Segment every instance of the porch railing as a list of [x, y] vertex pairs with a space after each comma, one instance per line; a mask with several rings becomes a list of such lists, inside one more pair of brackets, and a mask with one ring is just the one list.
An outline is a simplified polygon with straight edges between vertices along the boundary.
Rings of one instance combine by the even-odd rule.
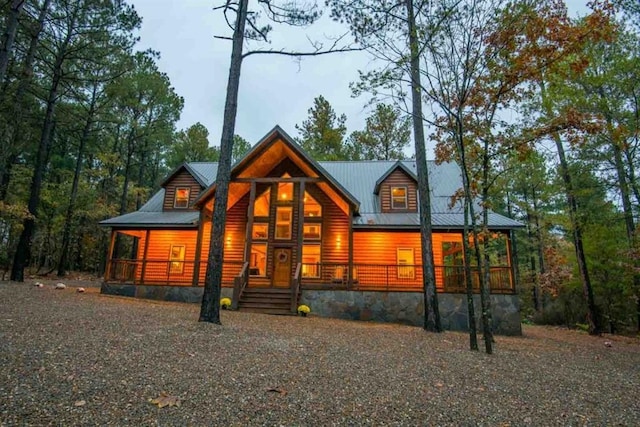
[[[370, 264], [353, 264], [350, 276], [348, 263], [315, 263], [313, 264], [298, 264], [292, 277], [292, 291], [294, 282], [298, 289], [304, 288], [370, 290], [393, 291], [418, 291], [422, 289], [422, 265]], [[207, 261], [172, 261], [119, 259], [110, 261], [109, 274], [104, 278], [108, 282], [131, 283], [141, 285], [192, 285], [195, 267], [199, 272], [196, 282], [200, 287], [204, 284]], [[436, 286], [439, 292], [456, 293], [466, 293], [465, 275], [463, 266], [441, 266], [435, 266]], [[508, 266], [491, 266], [490, 271], [490, 292], [495, 293], [515, 293], [512, 269]], [[238, 261], [225, 261], [223, 265], [223, 286], [234, 286], [236, 279], [242, 275], [245, 285], [253, 279], [249, 275], [250, 270], [246, 262]], [[477, 267], [472, 267], [472, 280], [474, 291], [479, 292], [479, 273]]]
[[245, 261], [240, 272], [234, 279], [234, 287], [232, 301], [232, 309], [237, 310], [241, 296], [248, 283], [249, 274], [248, 276], [249, 268], [248, 269], [249, 263]]
[[297, 308], [300, 286], [301, 274], [302, 264], [298, 263], [295, 271], [293, 279], [291, 283], [291, 313], [297, 313]]

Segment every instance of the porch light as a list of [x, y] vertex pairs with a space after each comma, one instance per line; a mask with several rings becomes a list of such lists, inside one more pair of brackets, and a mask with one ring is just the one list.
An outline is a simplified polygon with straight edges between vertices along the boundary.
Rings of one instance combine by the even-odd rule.
[[341, 248], [341, 237], [339, 234], [336, 239], [336, 248], [339, 249]]
[[226, 246], [229, 247], [231, 246], [232, 238], [231, 240], [231, 235], [229, 234], [228, 233], [225, 239]]

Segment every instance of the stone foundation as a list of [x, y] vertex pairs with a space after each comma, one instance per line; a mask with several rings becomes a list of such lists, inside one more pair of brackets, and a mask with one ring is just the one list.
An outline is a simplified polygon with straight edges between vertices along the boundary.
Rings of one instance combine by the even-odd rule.
[[[406, 292], [331, 291], [330, 291], [302, 290], [301, 303], [309, 306], [314, 314], [319, 316], [355, 320], [367, 320], [383, 322], [401, 323], [418, 326], [423, 326], [424, 310], [422, 293]], [[491, 295], [493, 332], [502, 335], [522, 335], [521, 327], [518, 295], [499, 295]], [[445, 330], [462, 331], [468, 331], [468, 320], [466, 294], [456, 294], [438, 293], [438, 302], [442, 325]], [[480, 314], [480, 297], [476, 295], [474, 299], [478, 327], [481, 331]]]
[[[302, 290], [300, 303], [310, 306], [313, 316], [369, 321], [386, 322], [422, 326], [424, 310], [422, 293], [414, 292], [334, 291], [330, 290]], [[100, 291], [104, 294], [180, 302], [201, 303], [203, 287], [154, 285], [109, 284], [104, 282]], [[497, 295], [491, 295], [494, 333], [502, 335], [522, 335], [521, 322], [518, 295]], [[466, 295], [438, 293], [438, 302], [442, 325], [445, 330], [468, 331]], [[480, 314], [480, 300], [478, 294], [474, 298], [478, 326], [481, 331]], [[221, 288], [222, 297], [232, 297], [233, 288]]]

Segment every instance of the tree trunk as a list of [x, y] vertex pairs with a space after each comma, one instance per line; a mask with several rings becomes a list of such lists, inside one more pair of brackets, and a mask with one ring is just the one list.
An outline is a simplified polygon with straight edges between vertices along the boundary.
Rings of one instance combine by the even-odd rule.
[[11, 142], [2, 148], [0, 167], [0, 201], [5, 200], [11, 176], [11, 170], [15, 162], [22, 147], [22, 140], [24, 136], [22, 131], [24, 110], [24, 95], [32, 76], [33, 63], [35, 59], [35, 55], [40, 37], [51, 0], [45, 0], [39, 14], [37, 24], [34, 32], [32, 35], [23, 66], [20, 79], [13, 102], [14, 107], [12, 133], [9, 139]]
[[[628, 183], [621, 150], [618, 144], [612, 140], [612, 147], [614, 154], [614, 159], [618, 181], [618, 185], [620, 189], [625, 220], [626, 231], [629, 248], [632, 250], [636, 247], [636, 241], [634, 215], [630, 195], [630, 191]], [[640, 292], [640, 276], [637, 272], [637, 261], [634, 261], [633, 288], [637, 298], [640, 300], [638, 292]], [[639, 301], [637, 316], [637, 330], [640, 330], [640, 303]]]
[[67, 47], [71, 39], [73, 24], [72, 23], [57, 55], [53, 70], [53, 77], [47, 100], [46, 109], [39, 146], [38, 147], [30, 189], [30, 195], [28, 205], [29, 216], [23, 222], [23, 230], [20, 236], [13, 262], [11, 274], [11, 280], [20, 282], [24, 282], [24, 269], [30, 259], [31, 246], [40, 198], [42, 183], [47, 162], [46, 160], [51, 142], [54, 123], [54, 113], [57, 102], [59, 85], [62, 78], [62, 67]]
[[[586, 319], [590, 335], [597, 335], [601, 333], [601, 329], [597, 313], [597, 309], [595, 302], [583, 245], [582, 228], [578, 218], [578, 206], [575, 197], [575, 191], [572, 180], [561, 137], [556, 131], [551, 136], [555, 142], [560, 164], [560, 174], [564, 185], [564, 189], [569, 211], [569, 217], [573, 236], [575, 252], [582, 283], [583, 293], [587, 307]], [[547, 118], [553, 117], [553, 112], [550, 105], [546, 102], [546, 88], [544, 82], [540, 82], [540, 86], [543, 105], [545, 105]]]
[[12, 2], [7, 20], [7, 26], [3, 35], [2, 36], [2, 41], [0, 49], [0, 82], [4, 81], [5, 76], [12, 50], [18, 25], [18, 19], [24, 4], [24, 0], [13, 0]]
[[469, 245], [469, 214], [468, 199], [464, 197], [464, 216], [463, 237], [464, 275], [466, 288], [466, 292], [469, 330], [470, 346], [471, 351], [479, 351], [477, 336], [477, 327], [475, 315], [474, 294], [473, 287], [472, 272], [470, 263], [471, 255], [471, 251]]
[[90, 133], [94, 115], [97, 96], [97, 83], [94, 83], [91, 99], [86, 121], [80, 138], [70, 198], [69, 204], [65, 216], [62, 240], [61, 255], [58, 263], [57, 276], [61, 277], [65, 276], [68, 262], [68, 257], [70, 239], [72, 218], [75, 210], [75, 205], [77, 198], [80, 174], [82, 170], [83, 158], [86, 144]]
[[423, 270], [423, 295], [425, 308], [424, 329], [433, 332], [442, 332], [436, 289], [433, 254], [432, 227], [430, 200], [430, 192], [423, 121], [418, 42], [417, 31], [412, 0], [406, 0], [407, 17], [409, 36], [409, 46], [411, 54], [411, 64], [412, 117], [416, 155], [416, 166], [418, 179], [419, 209], [421, 232], [421, 258]]
[[223, 256], [224, 258], [224, 235], [226, 219], [226, 213], [231, 167], [231, 160], [233, 148], [233, 139], [237, 110], [238, 94], [242, 61], [242, 52], [245, 26], [247, 17], [248, 0], [239, 0], [237, 7], [237, 17], [233, 36], [232, 49], [225, 105], [223, 125], [220, 148], [220, 156], [216, 180], [215, 201], [212, 222], [210, 248], [205, 278], [205, 283], [199, 320], [216, 324], [221, 324], [219, 302], [221, 290]]

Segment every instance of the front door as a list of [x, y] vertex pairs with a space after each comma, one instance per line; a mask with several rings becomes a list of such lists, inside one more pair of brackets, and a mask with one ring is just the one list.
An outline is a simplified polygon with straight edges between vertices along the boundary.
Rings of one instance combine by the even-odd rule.
[[277, 287], [289, 287], [291, 278], [291, 256], [292, 252], [291, 248], [276, 248], [274, 251], [274, 269], [272, 286]]

